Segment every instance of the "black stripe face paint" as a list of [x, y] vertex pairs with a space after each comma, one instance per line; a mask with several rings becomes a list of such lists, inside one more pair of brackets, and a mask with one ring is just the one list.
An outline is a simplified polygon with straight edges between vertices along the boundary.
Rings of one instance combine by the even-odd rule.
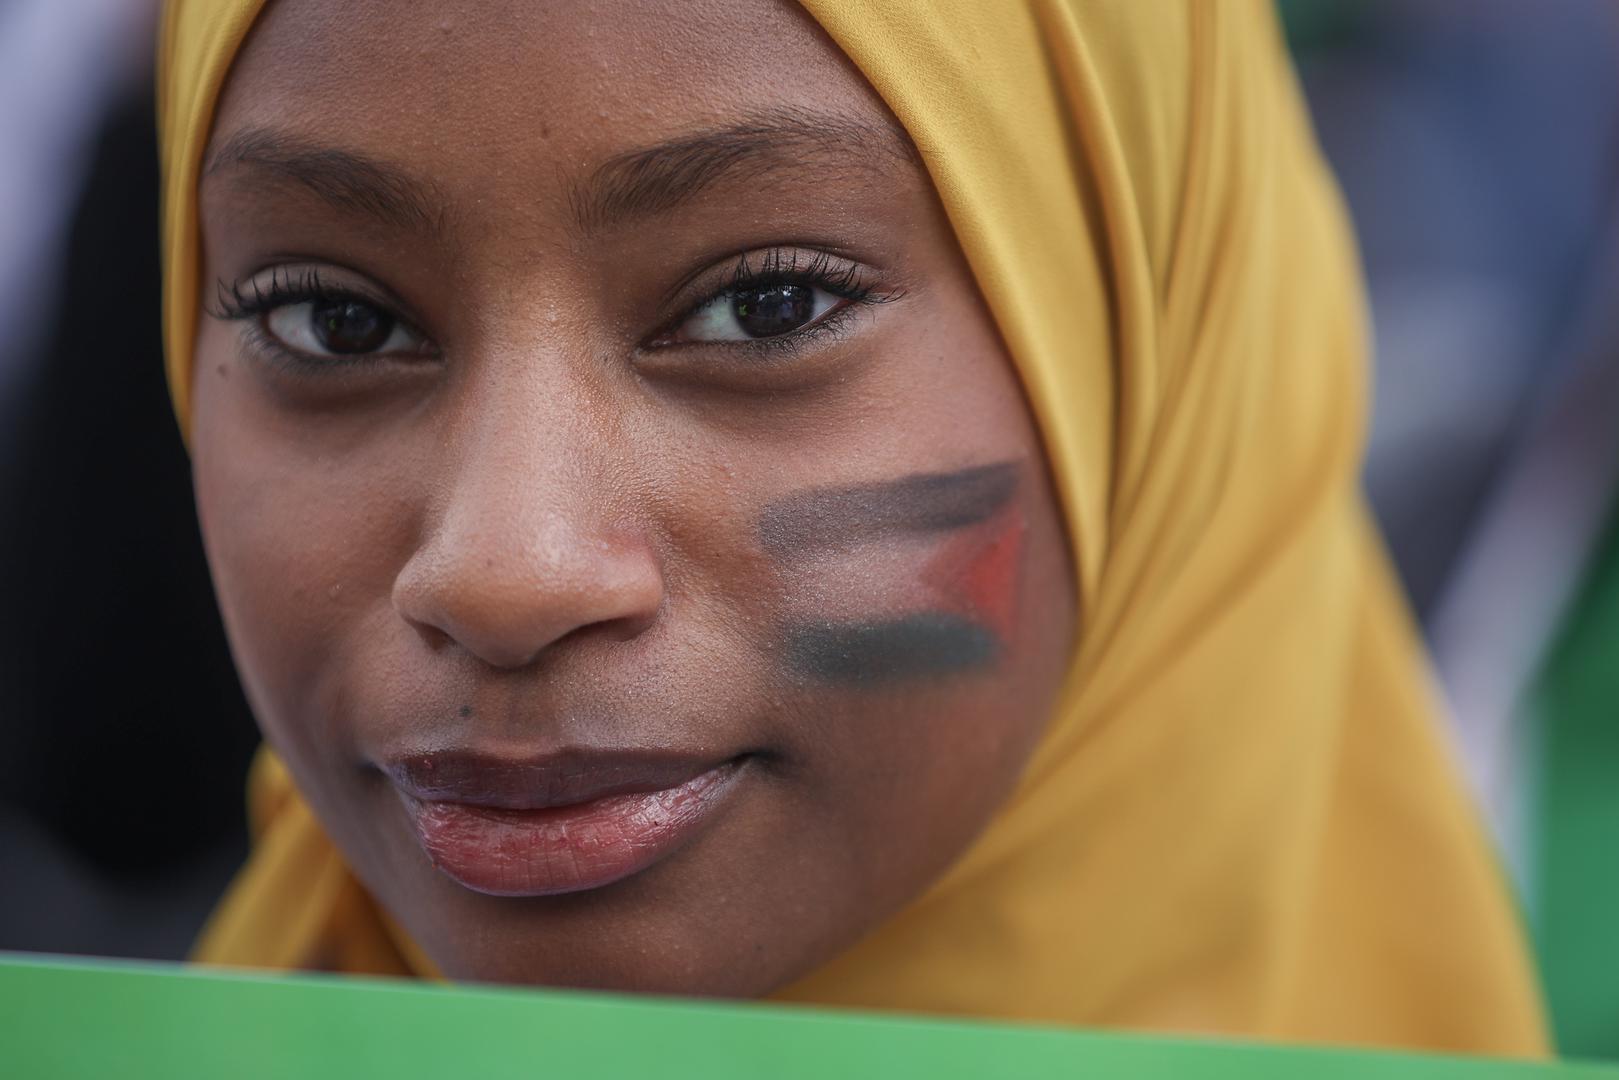
[[943, 532], [984, 522], [1009, 502], [1017, 485], [1017, 468], [1012, 462], [970, 468], [951, 473], [913, 475], [896, 481], [816, 490], [788, 496], [766, 506], [757, 530], [763, 549], [779, 559], [807, 548], [854, 544], [891, 534]]
[[890, 609], [852, 618], [799, 618], [783, 626], [785, 664], [798, 677], [854, 687], [873, 687], [987, 669], [996, 663], [1011, 632], [1024, 522], [1014, 503], [1019, 469], [1011, 462], [945, 473], [913, 475], [892, 482], [813, 490], [781, 499], [766, 508], [758, 524], [761, 547], [782, 562], [829, 551], [835, 567], [858, 557], [858, 547], [879, 542], [921, 543], [917, 575], [873, 597], [874, 606]]

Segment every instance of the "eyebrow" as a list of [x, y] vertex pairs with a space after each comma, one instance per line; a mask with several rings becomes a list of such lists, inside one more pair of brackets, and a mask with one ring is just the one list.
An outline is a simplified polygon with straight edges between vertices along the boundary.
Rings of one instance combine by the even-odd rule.
[[895, 126], [835, 114], [782, 111], [722, 128], [679, 137], [618, 155], [598, 167], [585, 182], [576, 186], [571, 199], [576, 224], [587, 232], [674, 208], [693, 199], [718, 181], [762, 180], [769, 174], [789, 169], [798, 174], [837, 176], [851, 172], [881, 176], [897, 166], [920, 163], [912, 142]]
[[360, 213], [388, 224], [414, 231], [436, 232], [442, 229], [444, 197], [431, 183], [394, 164], [271, 129], [250, 128], [234, 134], [209, 155], [202, 174], [208, 176], [233, 167], [248, 166], [294, 181], [340, 210]]
[[[585, 234], [679, 207], [721, 180], [761, 180], [780, 171], [832, 177], [851, 173], [881, 176], [901, 164], [914, 167], [921, 161], [910, 139], [895, 125], [834, 114], [788, 110], [773, 113], [725, 127], [682, 136], [613, 156], [571, 188], [568, 200], [575, 228]], [[447, 199], [433, 183], [398, 165], [273, 129], [249, 128], [232, 135], [207, 156], [204, 177], [235, 167], [248, 166], [297, 182], [341, 211], [358, 213], [413, 231], [441, 232]]]

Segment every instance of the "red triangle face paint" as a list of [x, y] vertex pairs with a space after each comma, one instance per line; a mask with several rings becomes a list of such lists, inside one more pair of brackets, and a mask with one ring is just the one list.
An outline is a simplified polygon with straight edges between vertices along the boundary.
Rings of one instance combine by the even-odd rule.
[[1016, 504], [1008, 501], [990, 520], [951, 536], [924, 569], [923, 580], [945, 600], [945, 609], [983, 624], [1004, 644], [1011, 639], [1014, 627], [1017, 592], [1025, 524]]

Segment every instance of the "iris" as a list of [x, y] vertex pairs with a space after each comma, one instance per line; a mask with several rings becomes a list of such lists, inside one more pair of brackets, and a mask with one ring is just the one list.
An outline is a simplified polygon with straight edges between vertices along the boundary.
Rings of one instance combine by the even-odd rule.
[[388, 340], [396, 323], [392, 317], [370, 305], [350, 300], [335, 299], [310, 303], [310, 325], [316, 339], [324, 349], [336, 354], [356, 354], [376, 351]]
[[815, 291], [809, 286], [787, 283], [780, 283], [738, 290], [732, 296], [732, 310], [738, 325], [751, 337], [770, 337], [790, 332], [808, 323], [815, 315]]

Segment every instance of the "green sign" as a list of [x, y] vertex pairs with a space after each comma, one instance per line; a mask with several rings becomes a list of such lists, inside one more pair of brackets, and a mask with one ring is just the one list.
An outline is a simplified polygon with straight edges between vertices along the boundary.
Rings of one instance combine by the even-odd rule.
[[1172, 1077], [1177, 1080], [1378, 1078], [1382, 1080], [1468, 1080], [1575, 1077], [1619, 1079], [1619, 1069], [1272, 1047], [846, 1013], [759, 1004], [705, 1003], [548, 991], [458, 987], [392, 980], [227, 973], [175, 966], [72, 961], [14, 955], [0, 959], [0, 1076], [30, 1080], [70, 1077], [170, 1080], [273, 1077], [322, 1078], [655, 1078], [661, 1080], [788, 1078]]

